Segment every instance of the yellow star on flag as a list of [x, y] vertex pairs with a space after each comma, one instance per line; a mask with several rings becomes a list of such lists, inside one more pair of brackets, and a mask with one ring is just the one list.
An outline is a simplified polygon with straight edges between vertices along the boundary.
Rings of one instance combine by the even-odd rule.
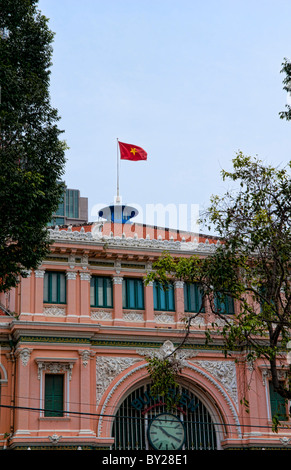
[[131, 148], [130, 153], [133, 153], [134, 156], [136, 152], [136, 148]]

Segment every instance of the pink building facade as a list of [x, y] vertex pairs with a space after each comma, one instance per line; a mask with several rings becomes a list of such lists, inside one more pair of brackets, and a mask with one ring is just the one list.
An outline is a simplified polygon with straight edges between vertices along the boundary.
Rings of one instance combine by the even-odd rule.
[[[176, 281], [166, 293], [153, 284], [145, 285], [144, 278], [152, 268], [152, 264], [165, 250], [174, 256], [211, 255], [217, 243], [215, 239], [135, 224], [98, 223], [64, 229], [49, 229], [52, 242], [50, 254], [36, 270], [29, 272], [16, 288], [1, 296], [0, 335], [1, 356], [0, 369], [0, 447], [12, 449], [136, 449], [175, 448], [175, 441], [163, 444], [150, 434], [150, 428], [156, 417], [166, 413], [182, 422], [183, 440], [179, 448], [188, 450], [205, 449], [284, 449], [290, 446], [291, 432], [285, 427], [277, 433], [272, 432], [272, 415], [276, 398], [272, 392], [268, 365], [260, 362], [254, 370], [247, 365], [238, 352], [228, 359], [224, 357], [219, 339], [205, 346], [204, 330], [212, 324], [213, 319], [208, 306], [192, 326], [188, 341], [177, 353], [182, 366], [179, 382], [179, 407], [172, 412], [166, 411], [161, 398], [151, 395], [147, 359], [154, 355], [164, 356], [182, 340], [184, 332], [183, 318], [195, 309], [195, 291], [181, 282]], [[241, 402], [245, 396], [249, 402], [248, 412]], [[282, 380], [286, 379], [286, 369], [282, 368]]]

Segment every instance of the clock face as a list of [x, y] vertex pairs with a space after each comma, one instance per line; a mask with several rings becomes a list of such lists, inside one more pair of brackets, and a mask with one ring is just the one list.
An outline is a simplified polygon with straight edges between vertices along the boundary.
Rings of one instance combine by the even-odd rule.
[[167, 413], [163, 413], [153, 418], [149, 425], [148, 432], [148, 436], [150, 444], [154, 449], [161, 450], [176, 450], [181, 449], [184, 443], [185, 439], [185, 429], [183, 424], [177, 416]]

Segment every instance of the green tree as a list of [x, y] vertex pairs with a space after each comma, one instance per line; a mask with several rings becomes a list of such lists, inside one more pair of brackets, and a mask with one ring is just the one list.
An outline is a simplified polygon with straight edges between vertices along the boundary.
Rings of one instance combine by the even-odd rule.
[[291, 120], [291, 61], [285, 58], [283, 64], [282, 62], [282, 66], [281, 73], [285, 73], [285, 76], [283, 80], [283, 85], [284, 85], [283, 89], [287, 91], [288, 97], [289, 102], [286, 105], [286, 110], [282, 112], [278, 113], [281, 119]]
[[[233, 172], [222, 171], [222, 178], [231, 180], [236, 187], [221, 197], [217, 196], [212, 197], [211, 204], [203, 219], [220, 237], [221, 243], [213, 254], [206, 257], [175, 258], [166, 253], [155, 263], [153, 272], [148, 275], [148, 280], [158, 280], [165, 284], [170, 277], [186, 281], [199, 283], [204, 301], [208, 299], [215, 318], [220, 318], [206, 332], [207, 340], [213, 339], [213, 332], [217, 341], [217, 331], [221, 334], [226, 354], [239, 350], [245, 352], [246, 360], [254, 362], [258, 358], [263, 358], [269, 362], [274, 390], [287, 399], [291, 399], [291, 390], [288, 383], [282, 383], [279, 379], [280, 360], [286, 358], [286, 346], [290, 339], [291, 289], [290, 281], [291, 265], [291, 180], [288, 172], [291, 162], [285, 169], [277, 169], [263, 164], [260, 160], [247, 157], [240, 152], [233, 161]], [[233, 299], [238, 308], [235, 316], [226, 315], [217, 300]], [[189, 317], [184, 341], [189, 333], [192, 319], [202, 313], [198, 312]]]
[[53, 212], [58, 206], [62, 193], [61, 179], [64, 171], [66, 145], [60, 138], [61, 132], [57, 125], [59, 118], [57, 110], [51, 106], [49, 90], [53, 35], [48, 26], [48, 19], [43, 16], [37, 8], [38, 0], [0, 0], [0, 84], [1, 88], [0, 125], [1, 130], [0, 153], [0, 291], [4, 291], [16, 285], [20, 275], [25, 276], [26, 270], [36, 268], [47, 252], [49, 247], [48, 235], [45, 228]]

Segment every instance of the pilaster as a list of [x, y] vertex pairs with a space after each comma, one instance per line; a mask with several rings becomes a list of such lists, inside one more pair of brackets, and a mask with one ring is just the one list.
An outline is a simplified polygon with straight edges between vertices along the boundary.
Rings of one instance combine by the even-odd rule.
[[91, 277], [89, 272], [81, 272], [79, 273], [80, 277], [80, 314], [79, 321], [82, 323], [86, 323], [91, 322], [90, 311], [90, 281]]
[[150, 281], [146, 284], [144, 281], [144, 289], [145, 309], [145, 321], [146, 327], [152, 328], [155, 327], [154, 312], [153, 291], [153, 281]]
[[178, 324], [185, 315], [184, 304], [184, 282], [182, 281], [176, 281], [174, 282], [175, 294], [175, 322], [178, 327]]
[[77, 315], [77, 272], [75, 271], [67, 271], [66, 274], [66, 290], [67, 312], [67, 321], [73, 321]]
[[113, 302], [114, 306], [113, 313], [113, 320], [114, 325], [121, 325], [123, 322], [123, 311], [122, 292], [122, 288], [123, 278], [119, 276], [114, 276], [112, 280], [113, 284]]

